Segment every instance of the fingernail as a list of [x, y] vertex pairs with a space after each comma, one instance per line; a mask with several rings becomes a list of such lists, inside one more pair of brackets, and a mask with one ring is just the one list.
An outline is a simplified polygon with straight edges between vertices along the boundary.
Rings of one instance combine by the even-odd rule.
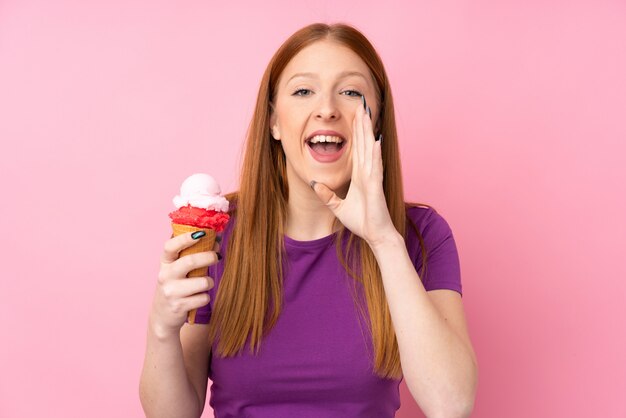
[[216, 238], [215, 239], [217, 243], [221, 243], [222, 239], [222, 238], [220, 235], [216, 235]]
[[381, 141], [382, 144], [383, 135], [381, 134], [380, 133], [376, 139], [377, 141]]
[[369, 106], [367, 106], [366, 110], [371, 120], [371, 110]]
[[316, 183], [316, 182], [317, 181], [313, 180], [310, 182], [310, 186], [314, 191], [314, 187]]
[[197, 231], [193, 233], [192, 232], [191, 236], [194, 240], [198, 239], [206, 235], [205, 231]]
[[217, 254], [218, 261], [222, 260], [222, 257], [220, 253], [218, 252], [216, 252], [216, 256]]
[[362, 100], [364, 109], [366, 109], [367, 108], [365, 96], [364, 95], [360, 96], [362, 97]]

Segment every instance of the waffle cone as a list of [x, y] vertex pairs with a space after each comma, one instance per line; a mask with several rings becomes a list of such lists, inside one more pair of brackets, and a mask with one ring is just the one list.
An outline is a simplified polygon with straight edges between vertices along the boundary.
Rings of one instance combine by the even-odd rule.
[[[207, 234], [198, 240], [194, 245], [183, 250], [179, 254], [179, 258], [187, 255], [201, 252], [212, 251], [214, 246], [216, 235], [216, 231], [209, 228], [204, 228], [180, 224], [172, 223], [173, 237], [186, 233], [199, 231], [203, 231]], [[187, 275], [188, 278], [195, 277], [202, 277], [207, 275], [207, 266], [190, 271]], [[188, 321], [191, 325], [195, 323], [196, 310], [195, 309], [188, 312]]]

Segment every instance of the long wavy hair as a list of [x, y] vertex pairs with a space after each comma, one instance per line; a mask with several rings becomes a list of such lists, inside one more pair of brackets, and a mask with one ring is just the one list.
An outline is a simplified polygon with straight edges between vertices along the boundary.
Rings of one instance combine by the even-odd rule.
[[[352, 26], [340, 23], [330, 25], [317, 23], [302, 28], [285, 41], [271, 59], [261, 81], [253, 118], [248, 129], [239, 190], [226, 196], [232, 204], [233, 230], [227, 246], [224, 270], [214, 303], [209, 329], [209, 342], [212, 346], [217, 337], [217, 355], [224, 357], [235, 356], [249, 341], [251, 354], [258, 353], [263, 336], [274, 326], [281, 312], [284, 247], [283, 235], [289, 191], [287, 181], [285, 156], [280, 141], [271, 140], [270, 131], [270, 118], [278, 81], [286, 65], [299, 51], [317, 41], [330, 40], [353, 50], [367, 65], [375, 82], [377, 104], [380, 111], [376, 134], [383, 133], [382, 155], [384, 168], [383, 185], [387, 205], [395, 228], [406, 238], [409, 233], [415, 233], [420, 243], [423, 262], [421, 276], [425, 275], [426, 255], [423, 239], [413, 221], [407, 230], [406, 208], [418, 205], [404, 202], [403, 186], [392, 95], [388, 80], [381, 58], [364, 35]], [[379, 377], [399, 379], [402, 375], [398, 346], [377, 262], [368, 245], [359, 237], [351, 233], [336, 218], [333, 231], [338, 229], [336, 245], [338, 259], [353, 279], [353, 294], [354, 302], [371, 335], [373, 346], [373, 369]], [[364, 293], [369, 315], [365, 311], [357, 294], [357, 282]], [[342, 248], [344, 234], [348, 234], [346, 247]]]

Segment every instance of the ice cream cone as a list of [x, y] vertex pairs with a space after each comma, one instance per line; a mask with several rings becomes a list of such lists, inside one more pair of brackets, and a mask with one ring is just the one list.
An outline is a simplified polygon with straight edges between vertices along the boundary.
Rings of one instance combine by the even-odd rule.
[[[196, 231], [203, 231], [207, 234], [198, 240], [194, 245], [180, 252], [179, 257], [200, 252], [212, 251], [214, 246], [217, 232], [222, 232], [229, 220], [229, 201], [221, 195], [221, 191], [219, 185], [215, 179], [206, 173], [196, 173], [186, 178], [181, 185], [180, 194], [175, 196], [172, 201], [177, 209], [169, 214], [173, 230], [173, 236]], [[201, 277], [207, 275], [207, 267], [191, 270], [186, 277]], [[188, 322], [191, 324], [195, 323], [196, 315], [196, 310], [191, 310], [188, 315]]]
[[[173, 231], [173, 236], [177, 236], [186, 233], [198, 231], [205, 231], [206, 235], [197, 240], [195, 244], [183, 250], [179, 254], [179, 258], [189, 254], [192, 254], [201, 252], [212, 251], [214, 246], [216, 235], [216, 231], [209, 228], [204, 228], [180, 224], [175, 223], [171, 223]], [[188, 278], [193, 277], [202, 277], [207, 275], [207, 266], [190, 271], [187, 275]], [[191, 325], [195, 323], [196, 310], [195, 309], [188, 312], [188, 321]]]

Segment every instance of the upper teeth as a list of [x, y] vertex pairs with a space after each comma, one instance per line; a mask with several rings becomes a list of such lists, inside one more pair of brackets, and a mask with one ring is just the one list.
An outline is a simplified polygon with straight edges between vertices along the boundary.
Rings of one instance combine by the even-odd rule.
[[316, 135], [308, 140], [312, 143], [325, 142], [330, 142], [339, 143], [343, 142], [343, 139], [337, 136]]

